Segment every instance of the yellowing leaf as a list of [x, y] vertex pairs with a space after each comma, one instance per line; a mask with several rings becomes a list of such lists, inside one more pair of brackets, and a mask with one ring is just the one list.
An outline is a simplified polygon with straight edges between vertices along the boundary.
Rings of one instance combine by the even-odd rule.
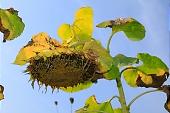
[[123, 73], [125, 81], [126, 81], [126, 83], [132, 87], [137, 87], [137, 84], [136, 83], [138, 75], [137, 74], [137, 70], [131, 69], [126, 70], [124, 73]]
[[169, 113], [170, 111], [170, 85], [165, 85], [161, 87], [164, 93], [166, 93], [167, 97], [166, 104], [165, 102], [164, 107]]
[[58, 34], [60, 38], [61, 38], [63, 42], [69, 43], [74, 37], [74, 32], [73, 34], [72, 26], [68, 24], [63, 24], [59, 27], [58, 32]]
[[93, 31], [93, 12], [92, 8], [88, 7], [83, 7], [81, 8], [76, 12], [74, 21], [73, 26], [74, 29], [72, 30], [74, 31], [76, 36], [82, 40], [86, 39], [90, 39], [92, 35]]
[[[14, 62], [14, 64], [23, 65], [27, 63], [30, 58], [35, 57], [38, 53], [42, 53], [38, 55], [42, 55], [41, 54], [48, 56], [50, 52], [53, 52], [49, 50], [53, 50], [58, 46], [60, 46], [58, 42], [50, 38], [47, 33], [43, 33], [43, 32], [38, 34], [34, 36], [33, 36], [32, 40], [25, 46], [20, 50]], [[47, 54], [48, 52], [48, 55]]]
[[84, 82], [86, 83], [82, 83], [72, 87], [66, 87], [68, 88], [61, 87], [60, 89], [66, 92], [71, 92], [69, 93], [77, 92], [81, 90], [86, 89], [92, 86], [93, 83], [91, 82]]
[[68, 24], [63, 24], [59, 27], [58, 32], [57, 31], [59, 37], [62, 39], [63, 43], [70, 44], [71, 44], [75, 42], [79, 42], [89, 40], [91, 39], [93, 31], [93, 13], [92, 8], [88, 7], [83, 7], [78, 10], [77, 11], [75, 15], [74, 21], [72, 25]]
[[27, 63], [27, 62], [30, 58], [35, 56], [36, 54], [37, 53], [33, 52], [33, 48], [31, 47], [24, 47], [26, 48], [22, 48], [19, 52], [14, 62], [14, 64], [23, 65]]
[[[137, 83], [137, 85], [142, 85], [142, 84], [147, 86], [148, 85], [153, 84], [153, 80], [152, 76], [150, 76], [142, 72], [138, 71], [137, 70], [138, 80], [136, 81]], [[144, 82], [144, 84], [139, 82], [142, 82], [140, 81]]]
[[23, 22], [22, 23], [22, 19], [18, 16], [18, 11], [14, 10], [13, 8], [7, 9], [1, 9], [0, 7], [0, 30], [4, 35], [3, 42], [5, 42], [7, 40], [12, 40], [17, 37], [20, 36], [23, 31], [25, 26]]
[[142, 65], [135, 67], [136, 68], [126, 70], [123, 74], [124, 74], [124, 77], [127, 83], [128, 84], [133, 87], [135, 86], [144, 87], [152, 87], [157, 88], [162, 86], [162, 85], [167, 79], [169, 75], [169, 71], [167, 67], [163, 62], [162, 60], [155, 56], [152, 56], [146, 53], [139, 53], [137, 57], [138, 57], [138, 59], [142, 61]]

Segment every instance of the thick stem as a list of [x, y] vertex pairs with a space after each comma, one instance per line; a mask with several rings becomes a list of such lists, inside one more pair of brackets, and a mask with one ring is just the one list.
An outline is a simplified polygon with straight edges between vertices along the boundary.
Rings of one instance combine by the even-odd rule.
[[119, 100], [122, 108], [123, 113], [129, 113], [128, 106], [127, 108], [126, 100], [123, 88], [122, 83], [120, 78], [117, 78], [116, 80], [117, 86], [119, 93], [119, 98], [120, 96]]
[[130, 108], [131, 105], [138, 99], [144, 95], [150, 93], [159, 91], [163, 91], [159, 89], [155, 89], [153, 90], [147, 91], [142, 93], [138, 95], [128, 104], [128, 108]]

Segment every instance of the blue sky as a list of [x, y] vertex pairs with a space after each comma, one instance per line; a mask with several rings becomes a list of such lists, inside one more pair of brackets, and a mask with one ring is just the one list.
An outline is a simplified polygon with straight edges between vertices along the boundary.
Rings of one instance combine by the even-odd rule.
[[[132, 17], [136, 19], [142, 23], [146, 28], [146, 35], [145, 39], [139, 42], [132, 42], [127, 39], [123, 33], [116, 34], [112, 41], [111, 46], [111, 53], [113, 56], [119, 53], [122, 53], [128, 56], [135, 56], [139, 52], [147, 52], [151, 54], [160, 57], [170, 67], [170, 38], [168, 28], [170, 29], [170, 0], [98, 0], [76, 0], [72, 1], [64, 0], [57, 1], [53, 0], [46, 1], [38, 0], [21, 1], [17, 0], [0, 0], [0, 8], [6, 8], [13, 7], [18, 10], [19, 10], [19, 14], [22, 18], [26, 26], [24, 31], [22, 35], [18, 38], [12, 41], [5, 43], [0, 43], [0, 50], [1, 54], [0, 59], [0, 77], [1, 77], [0, 81], [5, 87], [5, 99], [1, 103], [0, 113], [70, 113], [70, 108], [69, 97], [72, 96], [75, 98], [75, 102], [73, 105], [73, 110], [83, 106], [85, 101], [88, 97], [92, 95], [96, 95], [97, 100], [101, 102], [106, 100], [117, 94], [116, 83], [112, 81], [101, 80], [90, 88], [86, 90], [76, 93], [70, 94], [60, 91], [59, 92], [55, 91], [52, 95], [50, 87], [46, 94], [42, 93], [45, 89], [43, 88], [39, 90], [37, 85], [33, 91], [32, 86], [28, 82], [30, 76], [22, 74], [25, 68], [12, 64], [17, 54], [21, 47], [25, 45], [30, 40], [32, 36], [40, 32], [47, 32], [51, 37], [55, 37], [58, 41], [59, 39], [56, 33], [58, 27], [63, 23], [72, 23], [74, 14], [77, 9], [83, 6], [91, 6], [94, 10], [94, 15], [95, 25], [105, 20], [113, 19], [121, 17]], [[164, 94], [158, 93], [154, 93], [145, 96], [140, 99], [133, 105], [131, 109], [131, 113], [166, 113], [163, 107], [164, 103], [166, 99]], [[109, 36], [111, 31], [108, 29], [101, 29], [95, 28], [94, 35], [93, 35], [96, 39], [100, 40], [105, 47], [106, 41]], [[134, 96], [143, 91], [147, 89], [143, 88], [131, 88], [124, 83], [127, 101], [129, 102]], [[57, 100], [59, 104], [57, 108], [53, 103]], [[113, 107], [118, 107], [117, 101], [113, 103]], [[0, 37], [2, 37], [1, 33]], [[170, 80], [166, 82], [170, 82]]]

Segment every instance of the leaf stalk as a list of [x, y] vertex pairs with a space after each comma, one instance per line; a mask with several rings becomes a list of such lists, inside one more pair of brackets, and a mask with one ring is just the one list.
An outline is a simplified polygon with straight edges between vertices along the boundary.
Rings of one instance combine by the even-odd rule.
[[113, 35], [116, 33], [112, 32], [108, 40], [107, 46], [107, 50], [110, 54], [110, 46], [111, 40], [113, 36]]
[[146, 94], [159, 91], [163, 91], [160, 89], [153, 89], [155, 90], [150, 90], [142, 93], [138, 95], [133, 99], [132, 100], [128, 105], [128, 108], [130, 108], [133, 103], [138, 99]]

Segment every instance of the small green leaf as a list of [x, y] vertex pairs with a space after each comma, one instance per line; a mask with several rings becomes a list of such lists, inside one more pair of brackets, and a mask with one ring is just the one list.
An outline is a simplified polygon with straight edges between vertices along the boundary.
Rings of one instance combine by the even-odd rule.
[[[99, 44], [101, 43], [96, 41], [96, 40], [93, 40], [86, 42], [83, 48], [84, 53], [85, 52], [90, 50], [93, 51], [93, 55], [94, 53], [97, 57], [98, 56], [97, 60], [99, 63], [99, 69], [101, 73], [104, 72], [105, 72], [111, 69], [112, 68], [114, 70], [116, 70], [116, 74], [117, 73], [117, 69], [112, 66], [112, 58], [111, 56], [105, 48], [101, 46], [103, 45]], [[117, 77], [117, 74], [115, 75], [112, 74], [114, 73], [105, 73], [104, 76], [105, 78], [110, 80], [113, 79]]]
[[152, 56], [146, 53], [140, 53], [137, 55], [138, 59], [142, 62], [142, 65], [135, 67], [136, 68], [126, 70], [123, 74], [124, 74], [124, 77], [127, 83], [128, 84], [133, 87], [135, 86], [144, 87], [152, 87], [157, 88], [161, 86], [167, 79], [169, 75], [169, 71], [167, 66], [166, 65], [162, 60], [155, 56]]
[[113, 113], [113, 110], [111, 104], [109, 102], [99, 103], [97, 102], [95, 96], [92, 96], [87, 99], [84, 107], [79, 109], [79, 110], [76, 111], [76, 113], [94, 113], [92, 112], [97, 113], [102, 113], [100, 112], [107, 113]]
[[135, 64], [138, 64], [139, 62], [140, 61], [136, 58], [130, 57], [126, 57], [125, 55], [119, 54], [114, 57], [113, 58], [113, 64], [119, 67], [127, 66]]
[[[109, 75], [109, 79], [111, 76], [111, 79], [115, 79], [120, 76], [119, 68], [116, 66], [114, 65], [113, 64], [107, 74], [108, 77]], [[106, 79], [107, 79], [107, 78], [106, 77]]]
[[80, 91], [88, 88], [91, 87], [93, 83], [91, 82], [84, 82], [86, 83], [81, 83], [75, 86], [71, 87], [63, 88], [65, 87], [60, 87], [60, 89], [66, 92], [72, 93]]
[[13, 8], [7, 9], [1, 9], [0, 7], [0, 30], [4, 35], [3, 42], [6, 42], [6, 40], [12, 40], [17, 37], [20, 36], [23, 31], [25, 26], [23, 22], [22, 23], [22, 19], [18, 16], [18, 11], [14, 10]]
[[113, 20], [105, 21], [97, 25], [97, 27], [101, 28], [105, 28], [108, 27], [112, 28], [112, 32], [114, 33], [118, 32], [123, 31], [128, 38], [133, 41], [138, 41], [143, 39], [145, 35], [145, 29], [143, 25], [136, 20], [132, 18], [120, 18]]

